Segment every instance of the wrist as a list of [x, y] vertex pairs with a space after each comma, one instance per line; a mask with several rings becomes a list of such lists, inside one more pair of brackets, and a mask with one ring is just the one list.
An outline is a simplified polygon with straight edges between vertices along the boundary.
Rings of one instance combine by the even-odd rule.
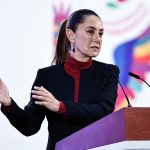
[[9, 96], [7, 102], [2, 104], [3, 106], [7, 107], [11, 106], [12, 102], [11, 98]]
[[66, 107], [63, 101], [60, 101], [60, 105], [59, 108], [58, 113], [62, 114], [66, 113]]
[[60, 108], [60, 101], [57, 101], [56, 108], [56, 112], [58, 112]]

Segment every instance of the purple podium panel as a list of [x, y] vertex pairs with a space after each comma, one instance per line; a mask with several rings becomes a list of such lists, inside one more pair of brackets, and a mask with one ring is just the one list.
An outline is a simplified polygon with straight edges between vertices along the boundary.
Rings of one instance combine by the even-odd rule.
[[83, 150], [100, 146], [117, 142], [125, 140], [125, 134], [124, 119], [123, 117], [125, 112], [123, 110], [119, 110], [119, 111], [111, 114], [105, 117], [80, 130], [64, 139], [58, 142], [57, 143], [55, 149], [56, 150]]
[[150, 108], [124, 108], [114, 112], [107, 116], [80, 130], [60, 141], [56, 143], [56, 145], [55, 150], [84, 150], [88, 149], [102, 146], [128, 140], [150, 140]]

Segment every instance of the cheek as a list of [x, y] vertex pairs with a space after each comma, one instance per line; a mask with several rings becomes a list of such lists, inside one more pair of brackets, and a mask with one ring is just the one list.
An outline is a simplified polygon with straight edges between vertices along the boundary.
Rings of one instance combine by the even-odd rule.
[[87, 37], [83, 37], [79, 39], [80, 46], [88, 48], [86, 47], [90, 47], [89, 46], [91, 42], [90, 38]]
[[86, 34], [86, 36], [83, 34], [81, 34], [77, 36], [76, 40], [76, 44], [78, 48], [83, 49], [89, 50], [87, 49], [89, 48], [91, 41], [92, 43], [92, 41], [91, 37], [87, 36]]

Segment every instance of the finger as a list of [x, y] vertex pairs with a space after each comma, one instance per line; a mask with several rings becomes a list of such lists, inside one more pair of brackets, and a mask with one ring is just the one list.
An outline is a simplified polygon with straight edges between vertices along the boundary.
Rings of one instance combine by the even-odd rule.
[[42, 91], [32, 90], [31, 93], [41, 96], [47, 96], [46, 93], [45, 93]]
[[41, 85], [41, 87], [35, 86], [34, 87], [34, 88], [36, 91], [40, 91], [44, 93], [45, 92], [46, 94], [47, 92], [46, 93], [45, 91], [42, 87]]
[[50, 92], [46, 90], [43, 86], [39, 87], [38, 86], [34, 86], [34, 89], [40, 91], [42, 91], [48, 94], [50, 94]]
[[46, 103], [44, 102], [39, 101], [35, 101], [35, 104], [43, 106], [46, 106]]
[[36, 90], [41, 90], [43, 88], [36, 86], [32, 87]]
[[42, 96], [36, 95], [32, 95], [32, 98], [39, 99], [37, 100], [45, 101], [45, 98]]
[[33, 90], [30, 92], [34, 95], [41, 96], [43, 96], [46, 101], [50, 96], [48, 95], [50, 94], [45, 93], [42, 91]]
[[34, 89], [38, 91], [42, 91], [46, 94], [44, 96], [48, 98], [49, 96], [52, 97], [54, 96], [42, 86], [41, 87], [35, 86], [34, 85]]
[[1, 78], [0, 79], [0, 84], [3, 84], [3, 82]]

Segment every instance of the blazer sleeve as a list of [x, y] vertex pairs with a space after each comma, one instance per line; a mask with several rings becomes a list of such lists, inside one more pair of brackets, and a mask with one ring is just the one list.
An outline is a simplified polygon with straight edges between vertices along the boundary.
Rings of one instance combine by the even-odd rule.
[[[45, 114], [45, 109], [43, 107], [39, 106], [34, 103], [34, 99], [31, 98], [30, 101], [27, 106], [25, 106], [24, 110], [19, 107], [12, 98], [12, 103], [11, 110], [6, 112], [2, 105], [1, 109], [4, 114], [8, 119], [13, 126], [23, 134], [27, 136], [33, 135], [34, 134], [38, 132], [41, 126], [42, 121], [44, 120]], [[32, 87], [32, 89], [34, 85], [39, 86], [41, 86], [43, 82], [43, 79], [41, 74], [39, 70], [36, 77], [36, 78]]]
[[113, 65], [109, 65], [108, 69], [109, 71], [109, 76], [105, 85], [102, 92], [96, 101], [98, 102], [96, 103], [91, 104], [83, 103], [78, 103], [76, 104], [72, 102], [64, 102], [66, 107], [67, 120], [68, 119], [75, 120], [77, 121], [90, 123], [95, 121], [113, 112], [114, 110], [116, 100], [117, 96], [118, 83], [119, 73], [119, 69], [117, 66]]

